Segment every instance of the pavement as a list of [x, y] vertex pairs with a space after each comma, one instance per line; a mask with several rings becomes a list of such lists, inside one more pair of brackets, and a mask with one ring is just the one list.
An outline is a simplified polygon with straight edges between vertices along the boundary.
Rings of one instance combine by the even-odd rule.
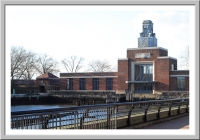
[[185, 116], [178, 118], [168, 121], [153, 125], [142, 128], [143, 129], [189, 129], [189, 115], [188, 115], [186, 116]]

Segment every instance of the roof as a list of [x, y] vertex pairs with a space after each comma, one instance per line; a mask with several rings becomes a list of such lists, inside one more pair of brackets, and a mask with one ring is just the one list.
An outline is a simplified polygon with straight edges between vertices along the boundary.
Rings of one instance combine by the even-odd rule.
[[90, 78], [94, 77], [98, 78], [96, 77], [117, 77], [118, 76], [118, 72], [83, 72], [79, 73], [60, 73], [60, 78], [72, 77], [76, 77], [76, 78], [80, 77], [84, 78], [88, 77], [87, 78], [91, 77]]
[[36, 79], [51, 79], [56, 78], [57, 80], [58, 77], [48, 72], [45, 73], [37, 77]]
[[11, 82], [15, 85], [34, 85], [35, 84], [35, 80], [14, 80]]
[[60, 79], [54, 79], [50, 80], [50, 85], [59, 85], [60, 83]]
[[161, 49], [165, 51], [169, 51], [168, 50], [164, 48], [157, 46], [159, 47], [154, 46], [156, 47], [149, 47], [135, 48], [127, 48], [127, 50], [139, 50], [152, 49]]

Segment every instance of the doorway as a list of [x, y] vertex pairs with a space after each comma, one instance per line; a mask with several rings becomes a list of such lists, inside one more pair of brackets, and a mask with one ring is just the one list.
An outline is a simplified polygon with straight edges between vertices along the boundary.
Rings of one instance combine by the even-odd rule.
[[41, 85], [39, 87], [39, 91], [40, 93], [44, 93], [45, 91], [45, 86]]

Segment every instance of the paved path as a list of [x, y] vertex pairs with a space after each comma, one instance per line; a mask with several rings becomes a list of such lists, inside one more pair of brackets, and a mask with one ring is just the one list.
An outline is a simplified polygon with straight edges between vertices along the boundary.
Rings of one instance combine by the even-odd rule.
[[161, 123], [150, 126], [148, 126], [144, 128], [141, 129], [189, 129], [189, 115], [186, 116], [182, 117], [168, 121]]

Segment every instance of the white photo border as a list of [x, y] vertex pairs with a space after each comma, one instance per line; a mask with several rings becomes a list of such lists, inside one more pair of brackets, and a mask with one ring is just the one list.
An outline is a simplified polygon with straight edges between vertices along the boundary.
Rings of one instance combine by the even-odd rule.
[[[72, 139], [76, 138], [81, 139], [97, 139], [95, 138], [108, 139], [149, 139], [150, 137], [154, 139], [161, 139], [165, 138], [172, 139], [192, 139], [199, 138], [199, 131], [198, 133], [199, 127], [199, 37], [199, 0], [193, 1], [183, 1], [179, 0], [173, 1], [150, 1], [152, 0], [144, 1], [134, 1], [136, 0], [128, 1], [121, 1], [123, 0], [117, 1], [90, 1], [92, 0], [85, 1], [81, 0], [77, 1], [76, 0], [72, 1], [67, 0], [55, 1], [47, 1], [49, 0], [37, 1], [39, 0], [32, 1], [20, 0], [22, 1], [12, 0], [1, 0], [1, 31], [0, 29], [1, 35], [1, 51], [0, 60], [1, 58], [0, 64], [1, 76], [0, 74], [1, 82], [0, 86], [1, 92], [1, 116], [1, 139], [28, 139], [32, 138], [37, 139]], [[13, 135], [7, 135], [6, 132], [6, 120], [10, 120], [6, 115], [6, 101], [10, 99], [5, 95], [10, 93], [6, 90], [8, 85], [10, 87], [10, 72], [6, 68], [6, 64], [8, 60], [6, 58], [9, 54], [5, 47], [5, 32], [6, 34], [5, 27], [5, 6], [8, 5], [61, 5], [59, 4], [74, 5], [145, 5], [149, 6], [156, 5], [191, 5], [195, 7], [195, 29], [191, 31], [194, 32], [193, 37], [194, 41], [193, 46], [194, 44], [195, 48], [191, 50], [194, 55], [190, 61], [194, 69], [190, 69], [190, 94], [195, 94], [195, 97], [190, 98], [190, 104], [194, 100], [196, 106], [190, 106], [190, 111], [194, 107], [195, 117], [195, 126], [194, 135], [184, 135], [184, 130], [182, 135], [154, 135], [156, 134], [150, 135], [132, 135], [131, 133], [127, 133], [122, 130], [115, 130], [111, 130], [101, 131], [104, 135], [98, 134], [93, 135], [93, 130], [84, 131], [84, 133], [78, 130], [71, 130], [76, 131], [77, 135], [70, 135], [69, 136], [70, 132], [71, 131], [66, 130], [62, 131], [65, 133], [68, 131], [69, 133], [68, 135], [60, 134], [62, 135], [41, 135], [43, 134], [35, 135], [36, 134], [30, 135], [31, 134], [26, 135], [27, 130], [19, 130], [23, 131], [24, 135], [16, 134], [20, 132], [18, 131]], [[118, 133], [115, 135], [109, 135], [109, 131], [111, 133], [114, 131]], [[82, 135], [78, 135], [79, 131]], [[139, 131], [137, 130], [131, 130], [134, 131]], [[159, 134], [159, 130], [158, 131]]]

